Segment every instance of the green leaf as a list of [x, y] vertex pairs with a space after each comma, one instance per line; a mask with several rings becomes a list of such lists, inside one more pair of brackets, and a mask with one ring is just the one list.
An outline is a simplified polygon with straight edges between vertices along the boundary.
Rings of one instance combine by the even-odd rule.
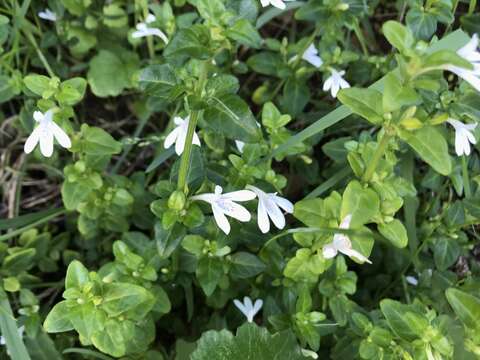
[[443, 175], [446, 176], [450, 174], [452, 170], [451, 158], [448, 151], [448, 145], [445, 139], [437, 129], [431, 126], [426, 126], [416, 131], [410, 132], [403, 131], [399, 133], [400, 137], [410, 145], [424, 161], [428, 163], [434, 170]]
[[3, 259], [2, 270], [10, 274], [17, 274], [27, 270], [34, 266], [35, 264], [33, 260], [36, 255], [36, 249], [32, 248], [25, 248], [27, 249], [22, 249], [11, 254], [7, 256]]
[[475, 329], [479, 327], [478, 319], [480, 319], [480, 299], [470, 294], [460, 290], [453, 288], [448, 288], [445, 293], [447, 299], [449, 303], [452, 307], [455, 313], [466, 326]]
[[65, 288], [68, 289], [73, 288], [77, 288], [81, 290], [86, 285], [89, 280], [89, 273], [85, 266], [78, 260], [74, 260], [68, 265], [65, 281]]
[[86, 89], [87, 83], [85, 79], [77, 77], [61, 82], [59, 92], [54, 96], [61, 105], [73, 106], [82, 100], [84, 96]]
[[408, 51], [414, 44], [414, 38], [412, 32], [408, 28], [396, 21], [391, 20], [384, 23], [382, 27], [383, 32], [389, 43], [403, 53]]
[[455, 239], [442, 236], [435, 240], [433, 247], [435, 264], [439, 270], [446, 270], [455, 263], [459, 256], [460, 256], [461, 250], [459, 245]]
[[155, 238], [157, 245], [157, 249], [160, 257], [165, 259], [169, 257], [176, 249], [180, 244], [182, 240], [185, 235], [185, 228], [177, 224], [172, 228], [168, 230], [164, 229], [161, 222], [156, 222], [154, 229], [155, 234]]
[[239, 96], [233, 94], [229, 94], [219, 98], [212, 98], [209, 102], [210, 106], [204, 111], [204, 119], [208, 127], [224, 135], [229, 138], [250, 143], [261, 141], [261, 132], [257, 125], [256, 121], [248, 106]]
[[408, 321], [404, 315], [408, 311], [409, 307], [396, 301], [388, 299], [380, 301], [380, 307], [382, 312], [386, 319], [389, 326], [393, 332], [403, 339], [407, 341], [413, 341], [416, 337], [416, 333], [412, 328], [412, 324]]
[[352, 112], [361, 116], [370, 122], [376, 125], [383, 123], [382, 93], [373, 89], [366, 89], [356, 88], [352, 88], [342, 89], [338, 95], [338, 99], [345, 105], [350, 108]]
[[421, 99], [415, 91], [414, 89], [408, 86], [403, 86], [397, 76], [392, 73], [390, 73], [385, 76], [384, 90], [382, 103], [383, 105], [383, 113], [392, 112], [400, 109], [401, 107], [406, 106], [418, 105], [421, 101]]
[[340, 216], [342, 221], [347, 215], [352, 215], [352, 219], [350, 225], [351, 229], [370, 222], [379, 213], [380, 205], [380, 200], [376, 192], [369, 188], [364, 188], [358, 181], [354, 180], [347, 185], [343, 195]]
[[19, 325], [16, 320], [14, 316], [7, 296], [4, 291], [0, 288], [0, 329], [5, 341], [7, 349], [12, 360], [30, 360], [30, 357], [26, 349], [21, 337], [18, 332]]
[[74, 329], [73, 325], [70, 320], [69, 316], [70, 310], [67, 306], [67, 301], [61, 301], [54, 306], [50, 311], [46, 318], [43, 326], [45, 330], [49, 333], [57, 333], [62, 332], [69, 331]]
[[117, 141], [108, 133], [104, 130], [98, 127], [92, 127], [82, 123], [81, 130], [81, 147], [82, 151], [89, 155], [98, 156], [117, 154], [121, 152], [122, 148], [121, 143]]
[[191, 356], [191, 360], [243, 360], [247, 359], [264, 360], [300, 360], [304, 358], [292, 332], [286, 331], [274, 334], [270, 334], [267, 329], [258, 327], [255, 323], [246, 323], [238, 328], [236, 336], [233, 336], [228, 330], [214, 331], [206, 331], [198, 341], [197, 347]]
[[163, 55], [170, 58], [181, 57], [192, 57], [201, 60], [205, 60], [211, 57], [209, 46], [210, 37], [209, 30], [205, 25], [196, 24], [188, 28], [183, 28], [178, 31], [165, 49]]
[[303, 81], [293, 78], [291, 78], [286, 81], [283, 91], [282, 103], [287, 113], [294, 117], [301, 113], [310, 100], [310, 91], [305, 81]]
[[407, 232], [402, 222], [397, 219], [393, 219], [391, 222], [383, 224], [379, 224], [378, 227], [379, 232], [389, 240], [395, 247], [399, 248], [403, 248], [407, 246], [408, 242], [408, 237]]
[[223, 265], [221, 259], [216, 257], [203, 257], [198, 263], [196, 271], [196, 276], [206, 296], [212, 295], [224, 273], [223, 269]]
[[113, 52], [101, 49], [90, 61], [89, 69], [87, 75], [88, 82], [94, 94], [99, 97], [117, 96], [121, 94], [123, 90], [132, 86], [132, 79], [133, 73], [137, 70], [139, 62], [138, 54], [124, 50], [117, 52]]
[[172, 100], [178, 93], [178, 80], [173, 68], [168, 64], [156, 64], [146, 67], [148, 68], [143, 69], [140, 75], [139, 82], [140, 88], [145, 91], [148, 95], [166, 100]]
[[435, 32], [437, 28], [437, 21], [436, 17], [432, 14], [419, 7], [414, 7], [408, 11], [407, 15], [405, 20], [407, 25], [412, 31], [416, 38], [428, 41]]
[[250, 278], [259, 274], [265, 270], [266, 266], [257, 256], [246, 252], [239, 252], [232, 255], [230, 259], [232, 266], [230, 270], [230, 275], [237, 278], [242, 279]]
[[96, 331], [92, 336], [92, 341], [95, 346], [102, 351], [113, 356], [118, 357], [124, 356], [126, 352], [126, 344], [127, 342], [123, 334], [120, 323], [112, 318], [106, 322], [104, 331]]
[[105, 286], [101, 308], [107, 312], [109, 316], [115, 317], [123, 314], [134, 320], [140, 320], [146, 316], [149, 311], [154, 307], [155, 299], [151, 293], [143, 287], [137, 285], [125, 283], [112, 283]]
[[260, 48], [262, 43], [262, 39], [258, 32], [252, 24], [246, 19], [238, 19], [232, 26], [228, 27], [225, 33], [227, 37], [236, 41], [240, 44], [256, 49]]
[[423, 60], [425, 66], [430, 67], [439, 67], [443, 66], [452, 65], [463, 68], [469, 69], [473, 69], [472, 64], [467, 60], [462, 57], [455, 52], [450, 50], [440, 50], [435, 52], [428, 56]]
[[50, 91], [51, 89], [51, 80], [49, 77], [42, 75], [32, 74], [27, 76], [23, 79], [25, 85], [28, 89], [34, 93], [39, 96], [42, 96], [44, 92]]

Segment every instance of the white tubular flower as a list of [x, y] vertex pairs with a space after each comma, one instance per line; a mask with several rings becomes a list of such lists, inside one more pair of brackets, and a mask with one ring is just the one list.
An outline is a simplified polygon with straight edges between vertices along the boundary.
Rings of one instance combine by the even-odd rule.
[[[164, 143], [164, 148], [167, 149], [171, 147], [175, 142], [175, 151], [178, 155], [182, 155], [185, 145], [186, 138], [190, 119], [188, 115], [184, 120], [180, 117], [174, 117], [174, 122], [176, 126], [167, 136]], [[199, 136], [194, 132], [192, 143], [197, 146], [201, 146]]]
[[256, 300], [254, 304], [253, 304], [251, 299], [249, 298], [251, 297], [244, 297], [243, 302], [243, 303], [236, 299], [234, 299], [234, 303], [237, 308], [244, 314], [247, 319], [248, 322], [253, 322], [253, 319], [255, 315], [259, 312], [263, 305], [263, 300], [259, 299]]
[[138, 23], [136, 26], [137, 31], [133, 32], [132, 35], [133, 38], [138, 38], [150, 36], [157, 36], [161, 38], [165, 43], [166, 44], [168, 44], [168, 39], [166, 35], [159, 29], [157, 28], [149, 27], [148, 25], [156, 20], [155, 16], [153, 14], [149, 14], [146, 19], [145, 22]]
[[240, 153], [243, 153], [243, 149], [245, 145], [245, 143], [244, 142], [239, 140], [235, 140], [235, 144], [237, 149]]
[[318, 68], [323, 64], [323, 60], [321, 58], [318, 54], [318, 50], [312, 43], [306, 50], [302, 56], [302, 59], [306, 61], [315, 67]]
[[202, 194], [191, 197], [192, 200], [199, 200], [207, 202], [211, 205], [215, 220], [218, 226], [224, 233], [228, 235], [231, 229], [230, 225], [226, 216], [232, 217], [242, 222], [247, 222], [251, 220], [251, 215], [247, 209], [240, 205], [235, 203], [235, 201], [242, 202], [252, 200], [256, 197], [254, 192], [247, 190], [243, 190], [222, 194], [223, 190], [221, 186], [215, 185], [215, 193]]
[[39, 17], [45, 20], [51, 21], [53, 22], [57, 21], [57, 18], [56, 13], [47, 8], [43, 11], [40, 11], [38, 14]]
[[350, 85], [347, 81], [343, 79], [343, 75], [345, 75], [345, 71], [340, 71], [340, 72], [332, 68], [330, 68], [331, 76], [324, 82], [323, 89], [324, 91], [328, 91], [330, 90], [332, 97], [336, 98], [337, 94], [340, 89], [348, 88], [351, 86]]
[[33, 117], [38, 124], [27, 139], [24, 146], [24, 150], [27, 154], [31, 153], [38, 143], [40, 143], [40, 149], [42, 154], [46, 157], [50, 157], [53, 153], [54, 137], [63, 148], [71, 148], [71, 142], [68, 136], [53, 120], [53, 110], [51, 109], [44, 114], [39, 111], [34, 111]]
[[292, 1], [294, 0], [260, 0], [262, 7], [266, 7], [270, 5], [282, 10], [286, 9], [286, 5], [285, 2]]
[[258, 212], [257, 217], [258, 225], [262, 233], [267, 233], [270, 229], [270, 218], [275, 226], [279, 229], [283, 229], [285, 226], [285, 218], [280, 208], [289, 213], [293, 213], [293, 204], [288, 200], [279, 196], [275, 193], [266, 193], [258, 188], [250, 185], [249, 184], [246, 188], [254, 192], [258, 198]]
[[466, 155], [466, 156], [470, 155], [471, 151], [470, 143], [472, 144], [476, 144], [476, 140], [474, 135], [472, 132], [476, 127], [478, 123], [472, 124], [465, 124], [457, 120], [449, 118], [447, 122], [454, 127], [455, 131], [455, 150], [458, 156]]
[[[337, 254], [339, 252], [352, 258], [352, 257], [362, 262], [372, 263], [367, 258], [356, 250], [352, 249], [352, 245], [350, 240], [348, 236], [344, 234], [336, 233], [334, 235], [332, 243], [328, 244], [323, 247], [323, 254], [324, 258], [329, 259], [334, 258]], [[349, 229], [352, 216], [350, 213], [342, 221], [339, 227], [341, 229]]]
[[[24, 326], [20, 326], [17, 330], [20, 337], [22, 338], [23, 336], [24, 330]], [[0, 336], [0, 345], [6, 345], [6, 342], [4, 336]]]
[[452, 65], [448, 65], [446, 69], [454, 73], [458, 76], [466, 81], [473, 87], [478, 91], [480, 91], [480, 52], [478, 51], [479, 39], [477, 34], [474, 34], [469, 42], [463, 47], [457, 51], [457, 54], [472, 64], [473, 69], [467, 69]]

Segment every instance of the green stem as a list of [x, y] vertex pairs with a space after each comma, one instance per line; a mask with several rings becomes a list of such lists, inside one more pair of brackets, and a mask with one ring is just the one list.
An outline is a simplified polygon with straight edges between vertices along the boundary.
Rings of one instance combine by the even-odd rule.
[[23, 29], [24, 32], [28, 40], [31, 42], [37, 53], [49, 76], [53, 78], [54, 76], [55, 78], [55, 74], [51, 68], [47, 60], [41, 51], [33, 35], [27, 30]]
[[177, 186], [178, 190], [182, 191], [187, 195], [188, 191], [186, 184], [188, 172], [190, 164], [190, 160], [192, 147], [193, 136], [195, 131], [196, 125], [200, 112], [198, 111], [193, 111], [190, 116], [188, 128], [185, 142], [185, 146], [184, 150], [182, 154], [179, 172]]
[[462, 157], [462, 175], [463, 181], [464, 193], [466, 198], [470, 198], [471, 196], [471, 192], [469, 176], [468, 167], [467, 157], [464, 155]]
[[369, 182], [375, 171], [378, 164], [380, 160], [384, 154], [388, 144], [391, 137], [391, 136], [385, 133], [377, 147], [372, 159], [368, 165], [368, 166], [363, 176], [363, 181], [365, 182]]
[[[150, 59], [153, 59], [155, 55], [155, 53], [153, 41], [152, 37], [147, 37], [147, 45]], [[149, 11], [147, 2], [144, 2], [145, 6], [144, 5], [143, 10], [145, 21], [149, 13]]]
[[[190, 160], [193, 143], [193, 137], [198, 119], [201, 113], [201, 109], [200, 111], [192, 111], [190, 116], [185, 143], [185, 147], [182, 154], [179, 172], [178, 177], [177, 189], [184, 192], [186, 194], [188, 193], [187, 182], [187, 177], [190, 164]], [[207, 78], [208, 68], [208, 59], [202, 64], [196, 90], [199, 96], [203, 96], [203, 92], [205, 84]]]
[[359, 25], [358, 21], [354, 21], [353, 28], [354, 31], [360, 43], [364, 55], [368, 56], [370, 54], [366, 45], [366, 41], [364, 36], [359, 26]]
[[477, 1], [478, 0], [470, 0], [469, 8], [468, 11], [468, 15], [470, 15], [474, 13], [476, 7]]

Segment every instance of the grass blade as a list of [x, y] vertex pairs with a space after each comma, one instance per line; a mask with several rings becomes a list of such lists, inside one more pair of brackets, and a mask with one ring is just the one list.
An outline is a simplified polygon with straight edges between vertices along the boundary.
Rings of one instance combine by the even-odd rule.
[[157, 156], [148, 167], [145, 172], [148, 173], [152, 172], [154, 170], [171, 157], [174, 153], [174, 149], [170, 148], [162, 152], [158, 155]]
[[33, 213], [24, 215], [9, 219], [0, 220], [0, 230], [16, 229], [20, 227], [26, 226], [43, 218], [55, 213], [60, 209], [51, 209]]
[[7, 349], [10, 355], [10, 358], [14, 360], [30, 360], [30, 357], [24, 344], [23, 341], [18, 332], [18, 325], [15, 319], [9, 302], [6, 293], [0, 288], [0, 328], [3, 336], [5, 340]]
[[351, 174], [351, 171], [349, 167], [345, 167], [334, 175], [324, 182], [322, 183], [306, 196], [305, 199], [315, 198], [316, 197], [321, 195], [341, 181], [349, 175]]

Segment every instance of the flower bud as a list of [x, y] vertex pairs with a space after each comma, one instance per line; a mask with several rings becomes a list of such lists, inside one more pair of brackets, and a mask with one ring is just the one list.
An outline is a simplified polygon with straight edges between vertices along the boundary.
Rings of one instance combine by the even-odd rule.
[[179, 211], [185, 208], [186, 198], [185, 194], [181, 191], [178, 190], [173, 192], [170, 196], [168, 200], [168, 207], [173, 210]]

